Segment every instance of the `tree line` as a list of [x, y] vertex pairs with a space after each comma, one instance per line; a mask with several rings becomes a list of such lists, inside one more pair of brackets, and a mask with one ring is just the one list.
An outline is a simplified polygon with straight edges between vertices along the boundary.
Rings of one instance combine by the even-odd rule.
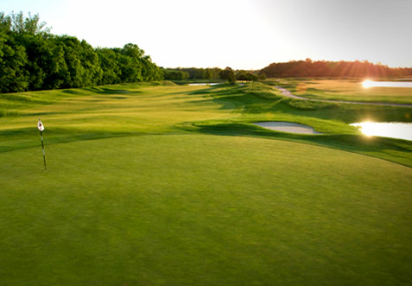
[[45, 27], [46, 23], [40, 21], [39, 16], [29, 14], [26, 18], [22, 12], [16, 14], [6, 15], [0, 11], [0, 92], [17, 92], [31, 90], [70, 88], [84, 87], [109, 84], [162, 80], [163, 76], [162, 70], [157, 66], [146, 53], [135, 44], [127, 44], [122, 48], [94, 48], [84, 40], [80, 41], [76, 37], [64, 35], [57, 36], [50, 33], [50, 29]]
[[256, 81], [260, 79], [256, 72], [243, 70], [234, 70], [228, 66], [224, 69], [215, 67], [215, 68], [193, 68], [173, 68], [163, 69], [164, 79], [169, 80], [224, 80], [233, 83], [237, 80], [244, 81]]
[[149, 56], [135, 44], [127, 44], [121, 48], [94, 48], [84, 40], [80, 40], [75, 37], [66, 35], [52, 35], [44, 22], [40, 22], [39, 15], [33, 15], [24, 16], [23, 12], [6, 15], [0, 11], [0, 92], [16, 92], [34, 90], [87, 87], [99, 85], [162, 80], [224, 80], [233, 83], [237, 80], [246, 81], [255, 81], [269, 77], [373, 77], [412, 76], [412, 68], [393, 68], [380, 64], [374, 64], [367, 61], [356, 61], [352, 62], [344, 61], [335, 62], [329, 61], [314, 61], [310, 59], [280, 63], [273, 63], [259, 71], [232, 70], [229, 66], [224, 69], [218, 68], [161, 68], [154, 64]]
[[281, 63], [273, 63], [261, 70], [259, 74], [268, 77], [382, 77], [405, 76], [412, 76], [412, 68], [389, 68], [388, 66], [380, 64], [374, 64], [367, 61], [353, 61], [355, 62], [343, 61], [336, 62], [330, 61], [313, 61], [309, 58], [304, 61], [292, 61]]

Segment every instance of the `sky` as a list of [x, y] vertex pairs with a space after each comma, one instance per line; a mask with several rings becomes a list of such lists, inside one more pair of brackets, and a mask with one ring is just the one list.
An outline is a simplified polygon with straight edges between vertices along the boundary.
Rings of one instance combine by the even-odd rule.
[[14, 11], [39, 15], [55, 35], [68, 35], [83, 39], [94, 47], [122, 47], [128, 43], [137, 44], [160, 67], [196, 67], [201, 68], [214, 67], [253, 70], [259, 70], [274, 62], [284, 62], [309, 58], [313, 60], [344, 61], [366, 60], [373, 63], [379, 63], [393, 67], [412, 67], [412, 0], [202, 0], [35, 0], [0, 0], [0, 11], [7, 15]]

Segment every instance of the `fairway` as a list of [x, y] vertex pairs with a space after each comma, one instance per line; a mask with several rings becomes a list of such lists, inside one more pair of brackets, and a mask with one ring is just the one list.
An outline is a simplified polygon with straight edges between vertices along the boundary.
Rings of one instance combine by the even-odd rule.
[[[6, 101], [19, 116], [0, 117], [0, 284], [9, 285], [408, 285], [411, 280], [412, 250], [412, 173], [411, 142], [402, 140], [364, 137], [356, 130], [343, 122], [327, 118], [329, 109], [295, 109], [277, 97], [266, 99], [257, 92], [249, 93], [239, 86], [194, 87], [133, 84], [96, 88], [43, 92], [55, 101], [20, 104]], [[287, 120], [312, 126], [326, 135], [297, 135], [266, 130], [251, 123], [255, 122]], [[42, 118], [45, 128], [44, 134], [48, 171], [44, 170], [40, 139], [36, 126], [38, 117]], [[338, 106], [334, 116], [351, 110]], [[26, 95], [29, 99], [39, 95], [34, 92]]]

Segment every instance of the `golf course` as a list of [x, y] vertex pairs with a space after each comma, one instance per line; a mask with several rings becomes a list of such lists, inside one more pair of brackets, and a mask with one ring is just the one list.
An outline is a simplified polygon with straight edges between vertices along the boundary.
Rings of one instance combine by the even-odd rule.
[[[261, 285], [412, 285], [412, 141], [364, 135], [349, 123], [368, 121], [385, 122], [412, 122], [412, 94], [409, 88], [363, 88], [358, 80], [267, 79], [261, 82], [191, 86], [182, 82], [161, 81], [146, 83], [129, 83], [80, 88], [4, 93], [0, 97], [0, 285]], [[288, 122], [309, 126], [319, 133], [314, 135], [280, 132], [257, 126], [256, 122]], [[339, 100], [335, 102], [304, 100], [285, 97], [277, 87], [284, 87], [294, 94], [311, 99]], [[344, 101], [398, 103], [406, 106], [346, 104]], [[43, 137], [47, 170], [44, 165], [40, 133], [37, 127], [39, 117], [44, 125]]]

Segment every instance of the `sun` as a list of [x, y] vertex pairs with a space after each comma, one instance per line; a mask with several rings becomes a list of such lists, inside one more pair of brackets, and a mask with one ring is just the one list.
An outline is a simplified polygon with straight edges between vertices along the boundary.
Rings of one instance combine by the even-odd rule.
[[364, 88], [368, 88], [372, 87], [374, 82], [370, 80], [364, 80], [362, 83], [362, 87]]
[[379, 127], [375, 124], [372, 122], [364, 122], [361, 126], [361, 130], [364, 135], [369, 136], [367, 137], [373, 136], [379, 131]]

